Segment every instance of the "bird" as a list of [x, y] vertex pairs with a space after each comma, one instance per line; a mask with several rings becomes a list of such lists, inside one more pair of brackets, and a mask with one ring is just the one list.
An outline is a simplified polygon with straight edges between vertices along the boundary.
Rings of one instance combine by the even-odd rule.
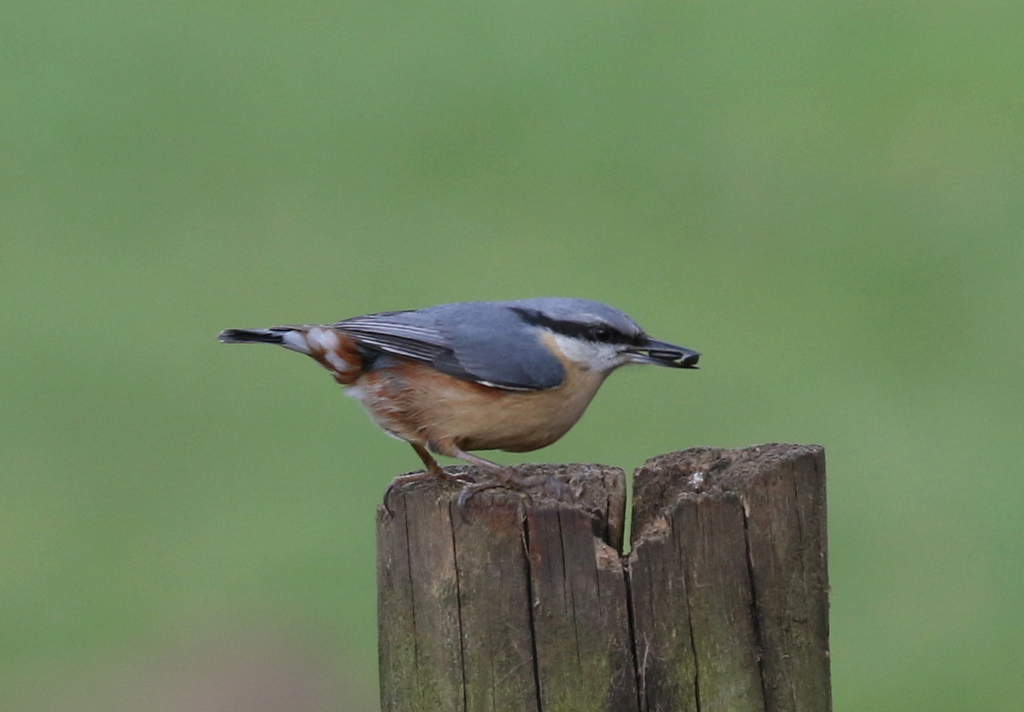
[[[604, 303], [581, 298], [545, 297], [502, 301], [473, 301], [450, 303], [413, 310], [382, 312], [349, 318], [330, 324], [223, 330], [217, 338], [223, 343], [270, 343], [312, 357], [365, 408], [371, 419], [387, 434], [411, 444], [426, 470], [396, 478], [385, 493], [385, 500], [395, 485], [430, 479], [459, 482], [464, 488], [459, 499], [460, 510], [469, 496], [484, 488], [504, 486], [523, 489], [526, 483], [512, 470], [470, 452], [493, 449], [517, 453], [540, 449], [560, 439], [579, 420], [608, 375], [626, 364], [647, 364], [683, 369], [696, 369], [701, 353], [650, 337], [630, 316]], [[472, 476], [450, 474], [440, 467], [433, 455], [457, 458], [492, 476], [488, 482], [477, 482]]]

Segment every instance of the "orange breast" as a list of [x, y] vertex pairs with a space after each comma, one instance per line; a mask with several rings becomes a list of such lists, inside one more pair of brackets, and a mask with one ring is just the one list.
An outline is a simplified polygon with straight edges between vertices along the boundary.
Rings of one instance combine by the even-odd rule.
[[568, 367], [565, 381], [558, 387], [542, 391], [518, 392], [492, 388], [454, 378], [423, 364], [396, 359], [396, 365], [360, 374], [349, 393], [361, 401], [375, 421], [389, 433], [404, 440], [423, 445], [443, 454], [454, 444], [464, 450], [497, 449], [523, 453], [555, 442], [578, 421], [607, 375]]

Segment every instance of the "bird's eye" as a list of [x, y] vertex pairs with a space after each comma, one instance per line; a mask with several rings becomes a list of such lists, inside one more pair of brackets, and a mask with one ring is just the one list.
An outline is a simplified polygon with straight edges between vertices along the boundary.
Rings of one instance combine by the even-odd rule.
[[592, 333], [593, 339], [599, 342], [606, 343], [610, 342], [613, 338], [613, 333], [610, 328], [603, 326], [598, 326], [593, 328]]

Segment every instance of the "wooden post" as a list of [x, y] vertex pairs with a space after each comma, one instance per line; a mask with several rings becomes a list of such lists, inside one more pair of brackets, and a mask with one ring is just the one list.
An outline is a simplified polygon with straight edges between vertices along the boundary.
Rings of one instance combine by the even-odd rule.
[[495, 712], [784, 711], [817, 712], [831, 710], [828, 651], [824, 454], [820, 447], [769, 445], [732, 451], [700, 448], [653, 458], [636, 474], [632, 554], [622, 557], [626, 481], [621, 470], [595, 465], [521, 466], [521, 474], [549, 474], [566, 486], [528, 497], [502, 490], [484, 491], [470, 502], [467, 522], [454, 505], [457, 487], [427, 482], [404, 487], [392, 494], [393, 513], [378, 510], [378, 609], [382, 711], [391, 712]]
[[700, 448], [665, 455], [648, 461], [637, 473], [635, 482], [633, 547], [628, 561], [642, 710], [825, 712], [831, 709], [828, 639], [828, 588], [824, 450], [818, 446], [767, 445], [736, 450]]

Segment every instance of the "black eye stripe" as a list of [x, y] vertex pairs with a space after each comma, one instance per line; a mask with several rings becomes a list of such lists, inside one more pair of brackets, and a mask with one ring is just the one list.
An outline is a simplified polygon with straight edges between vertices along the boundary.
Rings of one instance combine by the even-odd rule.
[[554, 319], [548, 317], [536, 311], [519, 308], [512, 308], [526, 322], [533, 325], [545, 327], [557, 333], [572, 337], [582, 338], [602, 343], [629, 345], [638, 345], [642, 343], [645, 337], [642, 333], [634, 335], [625, 334], [608, 324], [582, 324], [578, 322]]

